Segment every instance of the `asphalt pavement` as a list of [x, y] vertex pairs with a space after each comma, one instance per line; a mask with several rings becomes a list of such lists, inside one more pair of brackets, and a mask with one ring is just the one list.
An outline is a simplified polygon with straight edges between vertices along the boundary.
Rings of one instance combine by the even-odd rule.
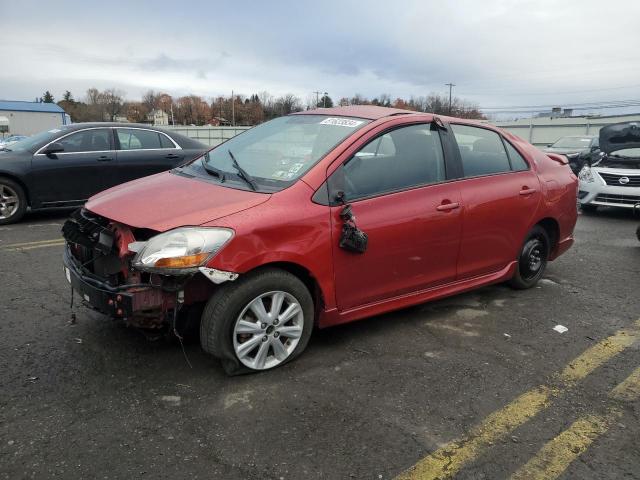
[[[308, 349], [297, 361], [271, 372], [231, 378], [195, 344], [185, 346], [191, 369], [178, 343], [170, 341], [149, 342], [143, 336], [76, 304], [72, 323], [69, 287], [62, 272], [60, 229], [67, 212], [29, 215], [21, 224], [0, 227], [0, 478], [129, 479], [331, 479], [452, 478], [475, 479], [525, 478], [602, 479], [640, 478], [640, 244], [634, 234], [640, 219], [626, 212], [608, 210], [579, 217], [574, 248], [550, 265], [539, 287], [520, 292], [501, 285], [314, 333]], [[562, 334], [553, 329], [559, 324], [569, 329]]]

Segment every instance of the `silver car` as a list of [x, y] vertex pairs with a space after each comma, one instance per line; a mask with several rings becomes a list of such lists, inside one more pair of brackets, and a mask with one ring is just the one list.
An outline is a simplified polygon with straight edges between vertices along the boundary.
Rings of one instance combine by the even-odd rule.
[[578, 195], [581, 209], [585, 211], [593, 211], [600, 206], [611, 206], [631, 209], [640, 207], [640, 122], [623, 122], [601, 128], [599, 138], [600, 152], [590, 165], [585, 165], [578, 175], [580, 182]]

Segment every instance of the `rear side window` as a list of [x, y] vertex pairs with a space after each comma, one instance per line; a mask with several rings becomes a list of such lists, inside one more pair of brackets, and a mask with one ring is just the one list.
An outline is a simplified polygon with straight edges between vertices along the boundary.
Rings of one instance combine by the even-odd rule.
[[452, 124], [451, 126], [457, 143], [459, 148], [465, 177], [471, 177], [501, 173], [511, 171], [509, 160], [502, 141], [498, 134], [490, 130], [482, 128], [463, 125]]
[[[157, 132], [148, 130], [128, 129], [117, 129], [117, 135], [121, 150], [159, 149], [163, 148], [161, 141], [161, 135]], [[170, 148], [174, 148], [172, 144]]]
[[165, 135], [159, 133], [159, 135], [161, 143], [161, 147], [164, 148], [176, 148], [172, 141]]
[[335, 173], [343, 178], [338, 179], [347, 200], [355, 200], [440, 182], [445, 180], [445, 165], [441, 143], [437, 131], [431, 131], [429, 123], [398, 128], [369, 142]]
[[528, 170], [529, 166], [525, 159], [521, 155], [508, 141], [504, 141], [511, 163], [512, 169], [516, 171]]

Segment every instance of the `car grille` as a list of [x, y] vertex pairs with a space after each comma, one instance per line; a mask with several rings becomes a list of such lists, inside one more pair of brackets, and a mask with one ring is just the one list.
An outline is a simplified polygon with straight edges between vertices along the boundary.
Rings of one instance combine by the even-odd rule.
[[[598, 173], [603, 179], [607, 185], [617, 186], [632, 187], [640, 187], [640, 175], [628, 175], [614, 174], [598, 172]], [[629, 180], [628, 183], [620, 183], [619, 178], [626, 178]]]
[[630, 195], [606, 194], [598, 194], [595, 199], [596, 202], [609, 203], [621, 204], [630, 205], [634, 205], [640, 202], [640, 196]]

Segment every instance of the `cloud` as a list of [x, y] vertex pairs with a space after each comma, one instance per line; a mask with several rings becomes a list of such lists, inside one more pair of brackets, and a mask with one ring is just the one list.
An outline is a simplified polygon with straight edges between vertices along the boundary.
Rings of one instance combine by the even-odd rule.
[[1, 97], [30, 99], [48, 89], [59, 95], [67, 88], [77, 88], [76, 96], [90, 86], [101, 88], [118, 86], [133, 99], [149, 88], [164, 90], [176, 95], [191, 93], [212, 97], [233, 90], [247, 94], [267, 90], [276, 95], [292, 92], [305, 99], [314, 90], [327, 91], [334, 99], [359, 93], [371, 97], [384, 93], [405, 97], [446, 91], [445, 83], [456, 83], [454, 93], [485, 105], [519, 105], [638, 98], [640, 89], [632, 79], [640, 77], [640, 57], [637, 52], [640, 34], [636, 26], [640, 4], [622, 1], [616, 9], [625, 12], [613, 21], [603, 21], [602, 1], [500, 0], [451, 2], [414, 0], [379, 1], [330, 0], [314, 5], [299, 1], [253, 2], [244, 0], [218, 5], [205, 1], [191, 2], [176, 10], [174, 2], [156, 1], [152, 10], [148, 4], [115, 0], [97, 16], [87, 2], [67, 1], [66, 8], [46, 11], [27, 2], [19, 11], [3, 10], [3, 41], [0, 45], [3, 66], [0, 75]]

